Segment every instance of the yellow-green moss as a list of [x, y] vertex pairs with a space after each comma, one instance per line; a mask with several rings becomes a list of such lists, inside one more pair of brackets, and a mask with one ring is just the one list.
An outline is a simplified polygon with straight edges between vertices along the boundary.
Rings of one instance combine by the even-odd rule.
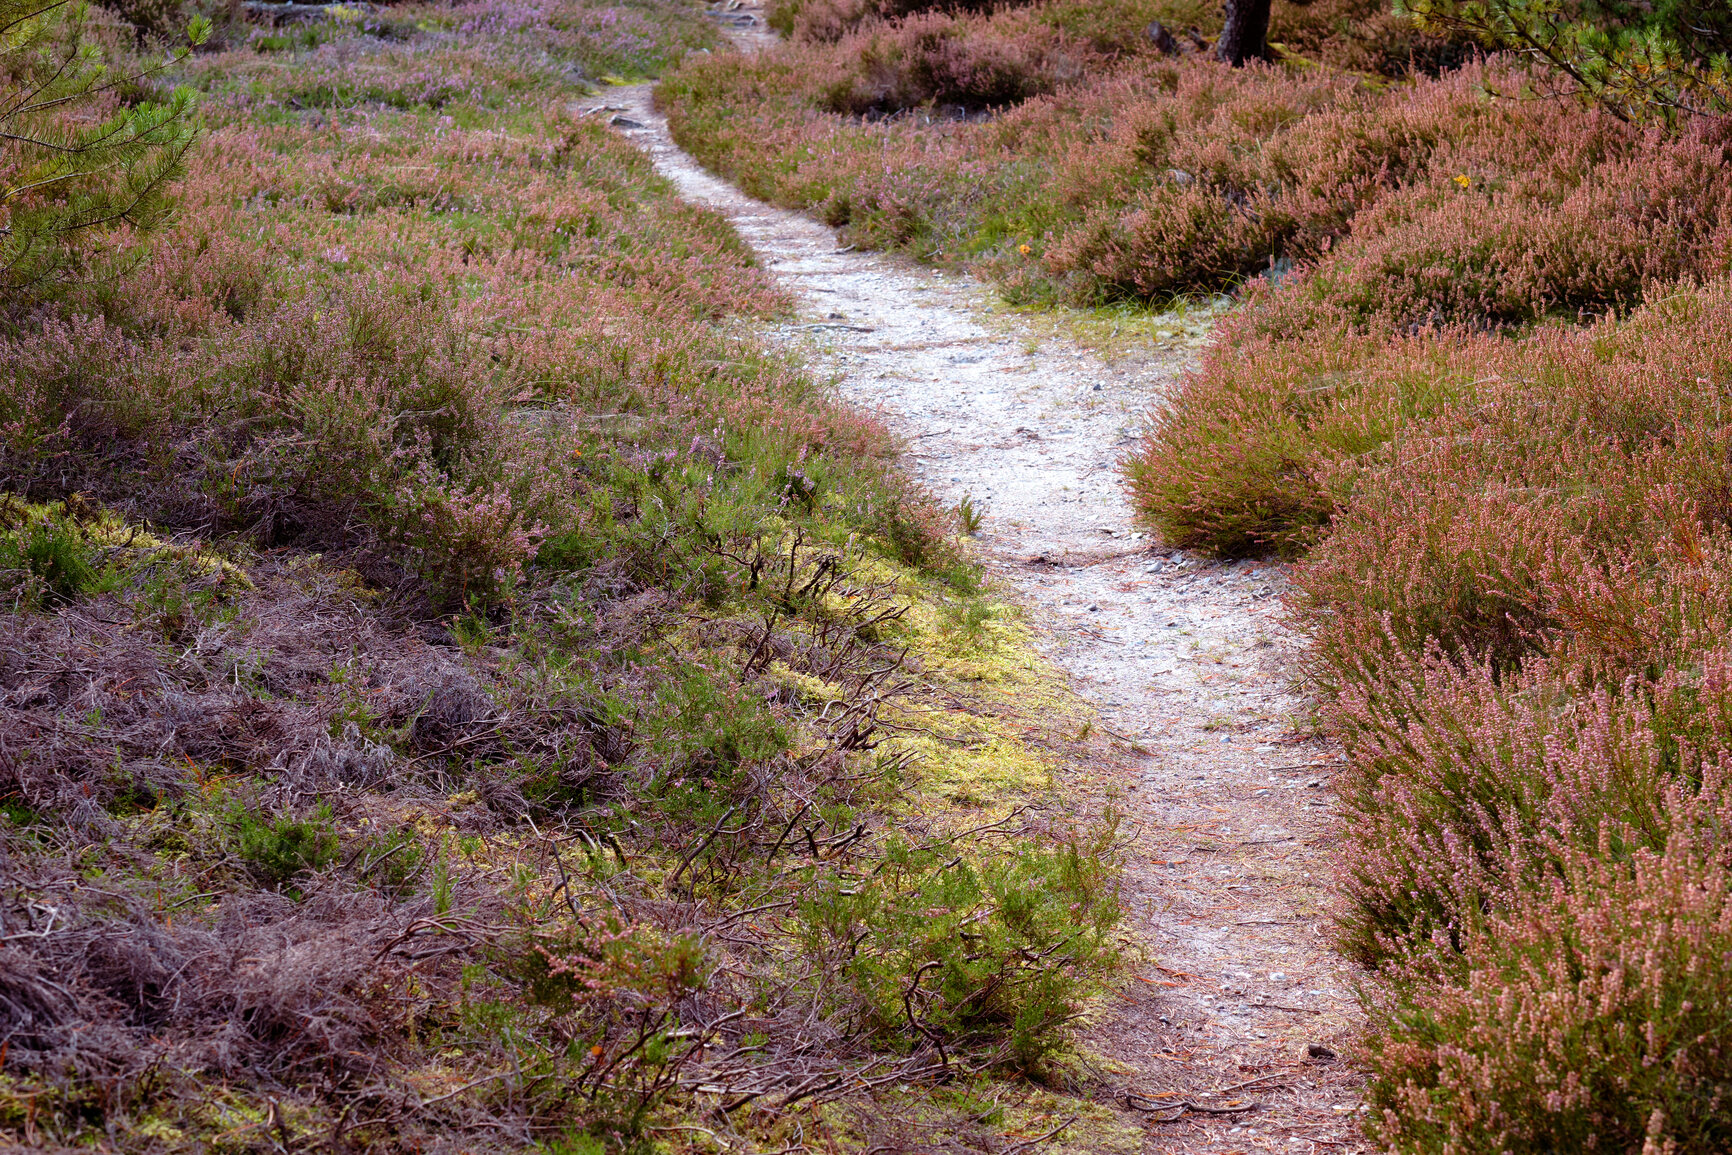
[[137, 523], [130, 523], [113, 511], [81, 500], [32, 503], [10, 493], [0, 494], [0, 532], [16, 532], [38, 524], [71, 530], [100, 555], [104, 564], [125, 573], [150, 565], [167, 564], [181, 568], [187, 581], [219, 576], [221, 584], [241, 589], [254, 589], [252, 580], [240, 566], [203, 547], [169, 542]]

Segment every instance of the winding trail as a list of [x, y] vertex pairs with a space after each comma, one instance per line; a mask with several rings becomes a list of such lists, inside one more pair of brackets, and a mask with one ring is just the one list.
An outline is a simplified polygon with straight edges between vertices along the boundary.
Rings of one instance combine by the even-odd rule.
[[[1325, 947], [1332, 751], [1293, 729], [1303, 703], [1287, 686], [1293, 646], [1278, 622], [1283, 573], [1268, 564], [1218, 565], [1153, 545], [1136, 532], [1117, 465], [1154, 401], [1189, 363], [1190, 354], [1174, 351], [1137, 364], [1109, 364], [1062, 339], [1034, 332], [999, 310], [984, 286], [882, 254], [840, 251], [831, 229], [756, 201], [708, 174], [674, 144], [645, 84], [607, 92], [612, 123], [647, 151], [688, 200], [722, 212], [796, 297], [802, 317], [770, 335], [802, 344], [851, 401], [880, 411], [909, 447], [907, 468], [947, 503], [968, 496], [986, 512], [976, 543], [999, 587], [1024, 605], [1048, 652], [1097, 710], [1110, 737], [1091, 773], [1141, 829], [1127, 881], [1130, 927], [1151, 960], [1084, 1030], [1083, 1049], [1099, 1057], [1100, 1075], [1085, 1091], [1146, 1123], [1143, 1151], [1363, 1151], [1356, 1125], [1358, 1075], [1311, 1045], [1340, 1051], [1354, 1035], [1356, 1016], [1347, 964]], [[1250, 1113], [1167, 1115], [1126, 1110], [1126, 1091], [1153, 1103], [1260, 1104]], [[1092, 1150], [1088, 1135], [1069, 1134], [1064, 1149]]]

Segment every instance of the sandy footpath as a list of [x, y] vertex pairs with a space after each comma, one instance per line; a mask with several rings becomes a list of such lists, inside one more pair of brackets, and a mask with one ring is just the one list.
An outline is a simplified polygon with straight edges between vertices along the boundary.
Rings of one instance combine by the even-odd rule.
[[[840, 251], [832, 229], [754, 200], [705, 172], [673, 144], [645, 86], [615, 89], [583, 105], [644, 147], [687, 199], [722, 212], [796, 297], [801, 317], [770, 335], [799, 343], [857, 404], [880, 410], [909, 446], [907, 468], [948, 504], [969, 497], [985, 514], [976, 543], [999, 588], [1024, 606], [1050, 654], [1097, 709], [1113, 742], [1100, 774], [1124, 792], [1120, 803], [1139, 830], [1129, 880], [1130, 926], [1150, 959], [1111, 1008], [1087, 1026], [1082, 1045], [1102, 1061], [1098, 1094], [1144, 1122], [1148, 1152], [1353, 1151], [1365, 1148], [1353, 1123], [1358, 1077], [1332, 1054], [1352, 1039], [1356, 1018], [1349, 967], [1325, 946], [1333, 751], [1293, 730], [1303, 703], [1288, 686], [1294, 651], [1279, 622], [1280, 567], [1257, 563], [1221, 565], [1161, 548], [1137, 532], [1117, 465], [1154, 402], [1189, 362], [1183, 351], [1112, 366], [1065, 340], [1019, 327], [981, 285], [886, 255]], [[1066, 1134], [1065, 1147], [1087, 1149], [1087, 1135]]]

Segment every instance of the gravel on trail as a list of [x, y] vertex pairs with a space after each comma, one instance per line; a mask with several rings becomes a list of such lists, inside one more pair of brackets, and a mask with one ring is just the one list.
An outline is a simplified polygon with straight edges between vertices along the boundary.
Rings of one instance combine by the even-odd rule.
[[[880, 411], [908, 447], [906, 467], [947, 504], [967, 497], [985, 513], [975, 544], [1002, 593], [1022, 604], [1047, 653], [1096, 711], [1110, 739], [1092, 777], [1121, 791], [1118, 804], [1138, 830], [1127, 878], [1127, 927], [1148, 958], [1083, 1029], [1081, 1047], [1101, 1068], [1091, 1093], [1144, 1124], [1146, 1152], [1368, 1151], [1357, 1124], [1361, 1078], [1343, 1058], [1359, 1027], [1351, 967], [1328, 948], [1333, 749], [1294, 727], [1305, 705], [1290, 683], [1297, 647], [1280, 623], [1283, 568], [1267, 562], [1217, 563], [1161, 547], [1136, 528], [1118, 464], [1162, 394], [1194, 360], [1194, 349], [1107, 362], [1061, 336], [1035, 331], [995, 304], [985, 286], [890, 255], [845, 250], [828, 226], [754, 200], [704, 170], [674, 144], [645, 84], [608, 90], [602, 108], [691, 202], [720, 211], [795, 297], [800, 316], [769, 335], [800, 346], [854, 403]], [[1088, 1136], [1070, 1132], [1064, 1149], [1089, 1150]], [[744, 48], [763, 36], [748, 28]]]

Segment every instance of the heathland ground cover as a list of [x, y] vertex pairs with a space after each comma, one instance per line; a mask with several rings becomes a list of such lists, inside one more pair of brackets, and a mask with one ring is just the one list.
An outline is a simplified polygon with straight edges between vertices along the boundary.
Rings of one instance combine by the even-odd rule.
[[[1126, 476], [1144, 514], [1169, 543], [1231, 557], [1271, 553], [1296, 559], [1291, 617], [1306, 631], [1320, 724], [1346, 748], [1339, 945], [1366, 969], [1372, 1138], [1390, 1149], [1415, 1152], [1720, 1151], [1732, 1143], [1732, 899], [1726, 884], [1732, 731], [1725, 640], [1732, 610], [1732, 343], [1732, 127], [1722, 115], [1573, 98], [1568, 75], [1424, 34], [1374, 6], [1275, 6], [1276, 63], [1232, 70], [1185, 46], [1212, 31], [1200, 9], [1057, 1], [923, 11], [817, 2], [774, 11], [789, 40], [763, 53], [690, 59], [662, 89], [683, 145], [754, 192], [845, 226], [850, 239], [980, 270], [1016, 302], [1153, 302], [1228, 291], [1239, 302], [1199, 366], [1158, 410]], [[1637, 11], [1579, 9], [1607, 22], [1682, 19], [1673, 5]]]
[[[1063, 1071], [1064, 1024], [1112, 966], [1116, 908], [1111, 817], [1072, 826], [1013, 804], [1044, 797], [1064, 742], [1018, 712], [1065, 713], [1013, 618], [986, 605], [947, 515], [893, 469], [889, 435], [749, 334], [787, 304], [720, 217], [686, 206], [594, 109], [602, 77], [649, 75], [715, 37], [680, 4], [486, 3], [328, 9], [322, 20], [273, 27], [220, 18], [199, 52], [155, 74], [127, 64], [186, 14], [41, 12], [36, 44], [99, 50], [126, 81], [40, 113], [69, 131], [195, 105], [202, 119], [170, 217], [74, 229], [55, 276], [7, 296], [0, 367], [0, 1134], [6, 1143], [160, 1150], [706, 1150], [724, 1128], [772, 1147], [943, 1132], [985, 1143], [1044, 1110], [1039, 1083], [1000, 1106], [991, 1081]], [[53, 206], [48, 186], [12, 198]]]

